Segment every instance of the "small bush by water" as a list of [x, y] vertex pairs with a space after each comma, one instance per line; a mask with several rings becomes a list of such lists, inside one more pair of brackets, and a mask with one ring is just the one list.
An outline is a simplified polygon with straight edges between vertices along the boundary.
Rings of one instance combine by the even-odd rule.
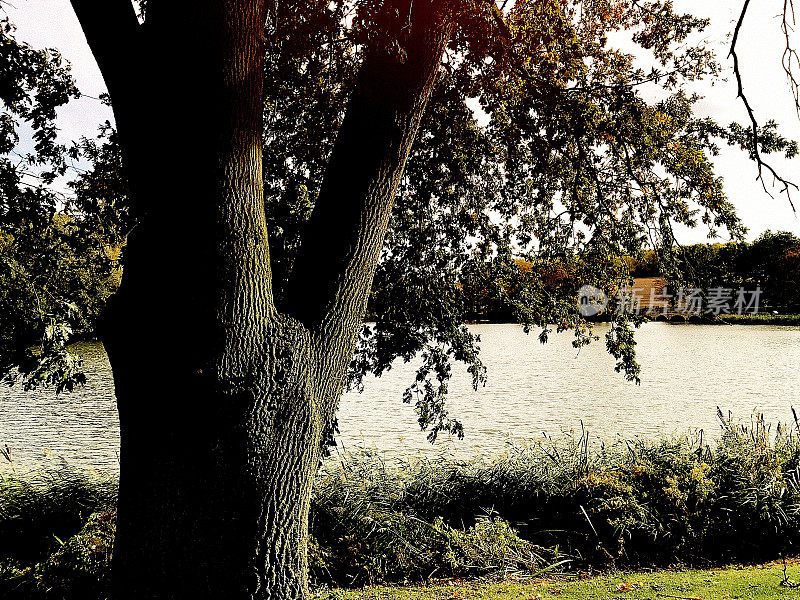
[[18, 598], [90, 599], [107, 597], [107, 583], [113, 537], [114, 511], [117, 493], [117, 481], [109, 477], [89, 475], [63, 464], [20, 475], [0, 472], [0, 598], [12, 600]]
[[[315, 486], [310, 527], [309, 562], [314, 582], [341, 586], [513, 573], [520, 577], [568, 569], [717, 563], [766, 560], [797, 553], [800, 542], [800, 444], [796, 428], [770, 428], [757, 418], [743, 426], [720, 414], [723, 425], [721, 439], [709, 445], [700, 435], [656, 441], [630, 440], [592, 446], [586, 435], [510, 448], [503, 456], [464, 461], [447, 458], [387, 463], [378, 454], [339, 455], [324, 462]], [[115, 482], [68, 472], [43, 474], [36, 480], [0, 474], [0, 598], [105, 598], [113, 532]]]
[[33, 563], [41, 561], [61, 546], [60, 540], [65, 540], [79, 531], [93, 513], [102, 510], [112, 510], [116, 505], [117, 481], [109, 476], [93, 476], [62, 463], [18, 476], [13, 473], [0, 473], [0, 558], [12, 557], [24, 563]]

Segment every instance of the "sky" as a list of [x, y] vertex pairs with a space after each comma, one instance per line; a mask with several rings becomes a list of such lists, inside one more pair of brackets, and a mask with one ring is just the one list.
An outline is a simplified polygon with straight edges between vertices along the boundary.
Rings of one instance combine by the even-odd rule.
[[[5, 8], [17, 29], [16, 38], [37, 47], [56, 47], [71, 64], [78, 87], [86, 96], [63, 107], [59, 114], [59, 125], [64, 141], [94, 135], [98, 125], [107, 119], [114, 120], [110, 110], [96, 99], [106, 88], [68, 0], [12, 0]], [[761, 0], [751, 4], [740, 35], [739, 52], [745, 91], [760, 122], [772, 119], [778, 121], [782, 135], [800, 141], [800, 123], [781, 63], [783, 40], [780, 28], [780, 17], [784, 0]], [[785, 195], [767, 179], [772, 199], [756, 179], [757, 169], [740, 150], [726, 148], [714, 160], [717, 172], [724, 178], [726, 192], [747, 229], [751, 240], [767, 229], [791, 231], [800, 237], [800, 216], [794, 213]], [[677, 9], [711, 19], [711, 26], [699, 37], [716, 48], [727, 81], [697, 84], [693, 89], [704, 97], [697, 108], [701, 114], [713, 117], [723, 125], [735, 121], [747, 124], [747, 115], [741, 101], [736, 98], [736, 87], [730, 61], [726, 59], [730, 40], [743, 0], [673, 0]], [[778, 156], [769, 156], [769, 161], [785, 178], [800, 184], [800, 157], [789, 162]], [[707, 242], [706, 231], [699, 228], [695, 230], [679, 230], [678, 235], [682, 243]], [[800, 190], [791, 196], [800, 211]], [[795, 38], [800, 47], [800, 33]]]

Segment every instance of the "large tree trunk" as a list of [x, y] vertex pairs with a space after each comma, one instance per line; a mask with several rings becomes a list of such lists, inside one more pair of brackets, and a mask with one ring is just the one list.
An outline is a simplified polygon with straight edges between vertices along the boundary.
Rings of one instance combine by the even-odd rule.
[[[265, 342], [240, 349], [217, 361], [242, 365], [253, 362], [247, 370], [218, 371], [213, 377], [175, 375], [170, 383], [157, 389], [137, 372], [126, 378], [126, 366], [141, 364], [142, 360], [112, 351], [122, 427], [121, 481], [116, 542], [114, 552], [114, 599], [187, 598], [301, 598], [307, 594], [305, 545], [311, 487], [318, 463], [326, 415], [314, 384], [319, 380], [312, 341], [304, 328], [288, 318], [277, 317], [264, 328]], [[156, 343], [172, 346], [175, 340], [161, 336]], [[127, 338], [118, 343], [127, 349]], [[172, 375], [171, 361], [166, 370]]]
[[72, 0], [111, 92], [138, 223], [128, 240], [123, 282], [107, 313], [103, 336], [114, 374], [121, 429], [120, 490], [113, 564], [114, 600], [187, 599], [296, 599], [308, 596], [306, 544], [311, 488], [356, 340], [396, 189], [449, 34], [450, 19], [434, 0], [416, 0], [404, 57], [374, 51], [366, 60], [359, 88], [352, 99], [291, 287], [294, 302], [278, 311], [273, 303], [261, 173], [263, 37], [266, 15], [263, 1], [149, 0], [146, 25], [137, 24], [126, 0]]

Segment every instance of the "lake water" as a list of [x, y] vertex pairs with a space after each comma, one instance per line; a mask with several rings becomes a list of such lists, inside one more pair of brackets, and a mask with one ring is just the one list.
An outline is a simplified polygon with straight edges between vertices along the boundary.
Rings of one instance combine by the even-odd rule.
[[[472, 329], [481, 336], [482, 355], [488, 369], [488, 385], [474, 392], [467, 372], [457, 368], [450, 386], [450, 412], [464, 423], [466, 437], [462, 441], [445, 436], [432, 448], [418, 428], [412, 406], [402, 404], [400, 395], [413, 378], [415, 365], [399, 363], [383, 377], [366, 380], [364, 393], [347, 393], [341, 402], [339, 445], [347, 450], [374, 448], [390, 456], [445, 451], [465, 456], [501, 450], [506, 444], [530, 441], [546, 434], [556, 437], [569, 430], [580, 432], [582, 425], [596, 438], [681, 434], [700, 428], [713, 437], [718, 431], [716, 406], [748, 420], [753, 411], [763, 412], [767, 422], [790, 422], [793, 403], [800, 411], [800, 328], [756, 325], [718, 326], [648, 323], [637, 332], [637, 352], [642, 367], [641, 386], [627, 382], [613, 370], [614, 360], [606, 353], [602, 341], [576, 352], [569, 334], [553, 335], [548, 345], [539, 344], [536, 333], [526, 335], [515, 325], [476, 325]], [[0, 445], [9, 445], [17, 470], [32, 466], [45, 458], [103, 470], [117, 471], [118, 425], [109, 365], [101, 344], [89, 343], [77, 347], [84, 357], [89, 383], [84, 389], [57, 397], [49, 390], [26, 393], [16, 388], [0, 388]], [[601, 338], [606, 326], [597, 327]]]

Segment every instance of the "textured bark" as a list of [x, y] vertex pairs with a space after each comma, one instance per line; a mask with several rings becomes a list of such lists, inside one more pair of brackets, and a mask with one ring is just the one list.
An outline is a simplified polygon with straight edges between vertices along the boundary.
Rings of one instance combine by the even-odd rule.
[[[414, 138], [431, 92], [453, 25], [450, 3], [444, 0], [422, 0], [411, 2], [399, 2], [401, 15], [409, 15], [409, 27], [404, 27], [399, 41], [400, 51], [379, 47], [368, 53], [337, 139], [327, 172], [288, 285], [286, 311], [318, 334], [318, 341], [328, 369], [343, 376], [350, 361], [365, 310], [374, 274], [383, 244], [394, 200]], [[326, 393], [337, 398], [341, 392], [341, 381], [333, 380]]]
[[[138, 223], [128, 240], [123, 281], [105, 319], [103, 334], [114, 374], [121, 429], [120, 488], [113, 570], [114, 600], [187, 599], [295, 599], [307, 597], [306, 544], [311, 487], [320, 459], [324, 434], [333, 417], [362, 318], [397, 187], [450, 32], [449, 16], [432, 0], [413, 2], [413, 26], [405, 33], [406, 57], [378, 52], [370, 53], [343, 125], [291, 285], [291, 301], [279, 311], [273, 304], [261, 171], [264, 1], [149, 0], [147, 22], [141, 27], [121, 0], [72, 0], [110, 88]], [[114, 31], [124, 31], [125, 52], [114, 46]]]
[[[308, 331], [290, 319], [278, 316], [265, 329], [266, 341], [252, 358], [264, 366], [257, 375], [215, 376], [204, 382], [202, 375], [190, 380], [174, 379], [168, 389], [185, 397], [195, 415], [164, 419], [160, 413], [146, 415], [131, 410], [122, 418], [121, 480], [117, 543], [114, 552], [114, 598], [301, 598], [307, 594], [305, 544], [311, 486], [319, 458], [324, 423], [315, 397], [316, 361]], [[152, 389], [144, 382], [137, 387], [127, 381], [119, 403], [144, 398]], [[176, 398], [161, 394], [158, 401], [174, 403]]]
[[401, 51], [379, 48], [369, 53], [361, 70], [357, 87], [348, 107], [300, 253], [296, 261], [288, 293], [287, 310], [310, 326], [352, 314], [362, 315], [363, 309], [353, 303], [364, 301], [363, 287], [370, 284], [369, 272], [376, 264], [391, 211], [392, 203], [450, 33], [449, 15], [442, 9], [443, 3], [430, 1], [413, 3], [413, 27]]

